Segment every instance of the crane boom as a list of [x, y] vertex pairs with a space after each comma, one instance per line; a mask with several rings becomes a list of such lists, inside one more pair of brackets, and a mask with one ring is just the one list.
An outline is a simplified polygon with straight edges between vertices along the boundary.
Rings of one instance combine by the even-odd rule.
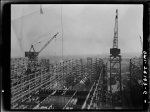
[[38, 54], [51, 42], [55, 37], [56, 39], [56, 37], [58, 33], [58, 32], [45, 44], [39, 51]]
[[116, 8], [116, 16], [115, 21], [114, 34], [113, 47], [114, 48], [118, 48], [118, 10]]

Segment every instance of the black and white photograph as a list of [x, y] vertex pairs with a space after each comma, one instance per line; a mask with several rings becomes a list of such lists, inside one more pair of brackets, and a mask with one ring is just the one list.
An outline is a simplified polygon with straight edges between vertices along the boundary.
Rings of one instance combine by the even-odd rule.
[[143, 109], [143, 32], [143, 4], [11, 4], [11, 47], [10, 51], [11, 57], [10, 63], [11, 93], [11, 109], [20, 110], [58, 110], [86, 110], [133, 109]]

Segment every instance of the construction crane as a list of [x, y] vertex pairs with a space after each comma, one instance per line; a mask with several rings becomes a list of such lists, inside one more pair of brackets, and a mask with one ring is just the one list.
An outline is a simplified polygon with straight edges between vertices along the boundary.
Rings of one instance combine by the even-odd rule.
[[40, 14], [43, 14], [43, 11], [41, 3], [40, 6]]
[[143, 44], [141, 36], [139, 34], [141, 46], [142, 51], [140, 56], [141, 60], [143, 57], [143, 53], [142, 55], [143, 49]]
[[[41, 42], [42, 41], [40, 41], [36, 43], [31, 45], [31, 47], [29, 51], [30, 52], [25, 52], [25, 57], [28, 57], [28, 62], [27, 69], [25, 73], [27, 75], [33, 72], [34, 70], [35, 68], [36, 70], [36, 66], [39, 64], [37, 64], [38, 60], [37, 62], [38, 58], [38, 56], [41, 51], [55, 38], [56, 38], [56, 37], [58, 33], [58, 32], [49, 40], [48, 41], [39, 51], [40, 52], [36, 52], [34, 48], [34, 45], [35, 45]], [[33, 66], [35, 67], [32, 67]]]
[[141, 46], [142, 50], [143, 48], [143, 44], [141, 36], [139, 34]]
[[[116, 9], [115, 23], [114, 32], [113, 44], [113, 48], [110, 48], [110, 93], [112, 93], [112, 89], [111, 84], [112, 86], [112, 80], [113, 80], [117, 81], [116, 80], [120, 82], [119, 87], [120, 85], [120, 98], [119, 96], [120, 101], [119, 99], [120, 103], [119, 101], [120, 105], [122, 101], [121, 99], [122, 95], [122, 91], [121, 76], [121, 60], [120, 49], [118, 47], [118, 10]], [[114, 100], [112, 96], [112, 104], [116, 102]]]
[[48, 41], [38, 52], [35, 51], [34, 46], [35, 45], [39, 43], [40, 43], [40, 41], [34, 44], [32, 44], [30, 49], [29, 52], [25, 52], [25, 57], [29, 57], [27, 58], [31, 61], [34, 60], [32, 61], [36, 60], [36, 59], [41, 51], [55, 38], [56, 38], [56, 37], [58, 33], [58, 32], [49, 40]]

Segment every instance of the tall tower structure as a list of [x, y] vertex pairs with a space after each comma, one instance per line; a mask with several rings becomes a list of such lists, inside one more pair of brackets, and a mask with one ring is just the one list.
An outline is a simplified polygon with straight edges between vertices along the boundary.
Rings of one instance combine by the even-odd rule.
[[[113, 46], [113, 48], [110, 48], [110, 91], [112, 94], [112, 84], [115, 83], [119, 83], [119, 87], [120, 91], [119, 99], [116, 101], [120, 102], [121, 105], [122, 99], [121, 101], [122, 92], [121, 87], [122, 89], [121, 80], [121, 60], [120, 49], [118, 47], [118, 10], [116, 9], [115, 25], [114, 30]], [[112, 98], [112, 104], [115, 104], [113, 95]]]

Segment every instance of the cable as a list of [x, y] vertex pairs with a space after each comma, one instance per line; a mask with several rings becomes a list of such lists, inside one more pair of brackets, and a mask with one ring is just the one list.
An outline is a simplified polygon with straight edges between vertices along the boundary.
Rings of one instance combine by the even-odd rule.
[[[61, 6], [61, 24], [62, 36], [62, 61], [63, 59], [63, 28], [62, 15], [62, 4]], [[62, 70], [63, 80], [63, 90], [64, 88], [64, 62], [61, 63], [63, 63], [62, 67], [63, 66]], [[65, 103], [65, 98], [64, 101]]]
[[62, 4], [61, 6], [61, 28], [62, 32], [61, 30], [62, 34], [62, 60], [63, 58], [63, 28], [62, 15]]

